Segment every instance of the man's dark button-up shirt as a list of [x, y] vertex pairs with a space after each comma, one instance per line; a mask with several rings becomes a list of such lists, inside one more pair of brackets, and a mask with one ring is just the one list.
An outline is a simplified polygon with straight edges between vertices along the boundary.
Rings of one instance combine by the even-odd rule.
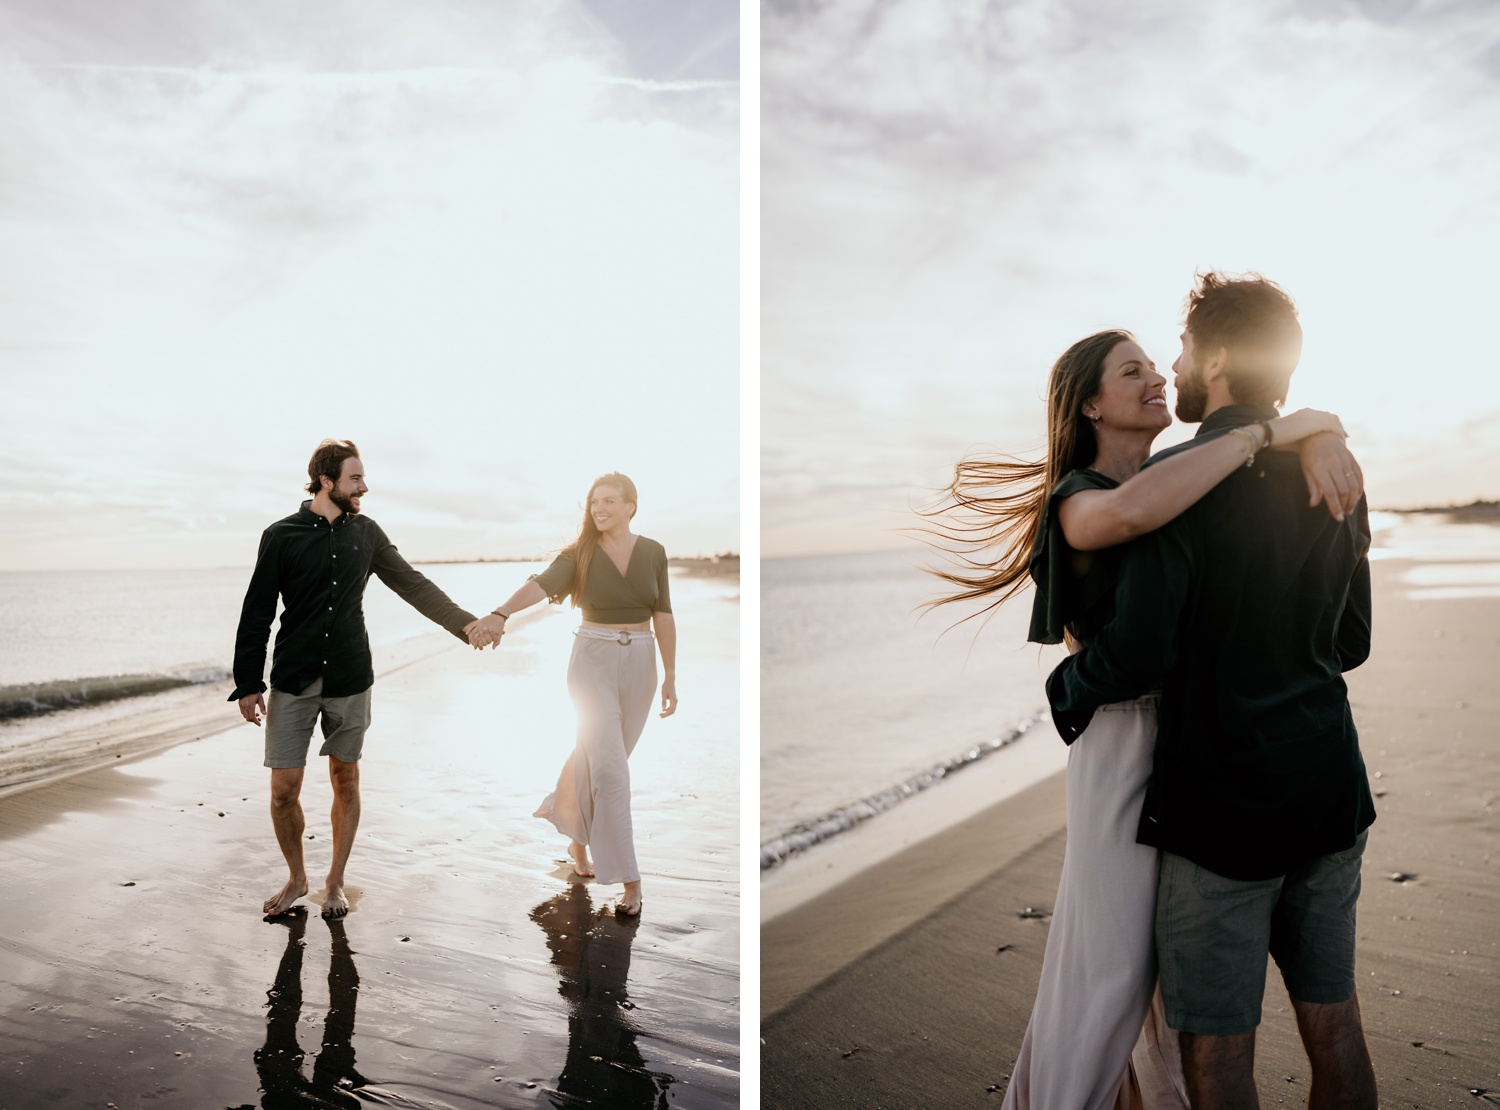
[[345, 513], [332, 523], [304, 504], [297, 512], [269, 526], [262, 535], [256, 565], [244, 600], [236, 641], [233, 700], [265, 690], [264, 673], [267, 642], [279, 593], [284, 603], [273, 655], [271, 687], [297, 695], [322, 676], [324, 697], [340, 697], [361, 693], [373, 684], [373, 666], [362, 606], [365, 584], [372, 573], [424, 615], [463, 640], [462, 627], [475, 618], [454, 604], [437, 586], [407, 563], [379, 526], [366, 516]]
[[[1365, 503], [1340, 524], [1322, 506], [1310, 507], [1297, 454], [1264, 450], [1173, 521], [1127, 547], [1118, 580], [1114, 618], [1086, 649], [1061, 663], [1046, 683], [1055, 723], [1070, 741], [1087, 726], [1096, 707], [1162, 690], [1155, 760], [1139, 827], [1138, 841], [1181, 855], [1223, 876], [1249, 880], [1280, 876], [1307, 859], [1349, 848], [1375, 814], [1341, 673], [1361, 664], [1369, 654], [1371, 618], [1368, 515]], [[1272, 408], [1236, 405], [1218, 409], [1203, 422], [1196, 440], [1156, 455], [1154, 462], [1239, 427], [1276, 416]]]

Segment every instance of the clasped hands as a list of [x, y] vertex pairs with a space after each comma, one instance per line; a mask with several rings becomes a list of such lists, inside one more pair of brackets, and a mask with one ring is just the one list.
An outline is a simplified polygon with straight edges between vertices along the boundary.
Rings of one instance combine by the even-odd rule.
[[506, 619], [496, 614], [491, 614], [463, 626], [462, 631], [468, 638], [471, 646], [477, 650], [481, 650], [487, 646], [493, 647], [498, 646], [504, 631]]

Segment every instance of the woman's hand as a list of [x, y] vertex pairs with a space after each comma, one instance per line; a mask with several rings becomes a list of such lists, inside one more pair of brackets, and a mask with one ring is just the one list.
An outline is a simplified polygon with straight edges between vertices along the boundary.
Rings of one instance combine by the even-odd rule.
[[1269, 426], [1272, 434], [1271, 447], [1289, 446], [1323, 433], [1331, 433], [1340, 437], [1346, 437], [1346, 433], [1339, 418], [1335, 414], [1309, 408], [1305, 408], [1269, 421]]
[[678, 702], [675, 686], [675, 677], [667, 676], [661, 686], [661, 696], [662, 710], [658, 716], [664, 718], [675, 714]]
[[505, 619], [495, 614], [491, 614], [462, 627], [462, 631], [467, 635], [471, 646], [480, 651], [487, 646], [497, 646], [504, 633]]
[[1364, 491], [1362, 470], [1339, 434], [1316, 434], [1299, 444], [1298, 451], [1310, 494], [1310, 507], [1323, 501], [1336, 520], [1342, 521], [1359, 503]]

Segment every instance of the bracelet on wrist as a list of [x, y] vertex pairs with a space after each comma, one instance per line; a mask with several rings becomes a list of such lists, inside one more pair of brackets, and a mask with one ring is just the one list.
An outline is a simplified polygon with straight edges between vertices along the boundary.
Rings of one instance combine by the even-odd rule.
[[1265, 441], [1261, 448], [1270, 448], [1273, 444], [1273, 431], [1269, 420], [1258, 421], [1258, 426], [1264, 431], [1265, 437]]
[[1243, 465], [1248, 468], [1252, 466], [1261, 446], [1254, 433], [1249, 427], [1243, 426], [1232, 428], [1232, 432], [1243, 433], [1247, 444], [1247, 455]]
[[491, 611], [491, 615], [501, 616], [502, 620], [508, 621], [510, 614], [501, 608], [497, 608]]

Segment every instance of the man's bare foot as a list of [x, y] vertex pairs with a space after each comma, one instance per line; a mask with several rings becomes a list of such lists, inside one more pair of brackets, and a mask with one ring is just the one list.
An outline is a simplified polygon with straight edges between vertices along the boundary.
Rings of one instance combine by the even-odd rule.
[[330, 919], [344, 917], [349, 911], [349, 903], [342, 885], [329, 884], [326, 889], [324, 904], [321, 913], [322, 917]]
[[623, 897], [616, 903], [615, 912], [618, 916], [634, 917], [639, 916], [643, 905], [643, 899], [640, 881], [625, 883]]
[[263, 902], [263, 912], [268, 916], [278, 916], [287, 912], [296, 901], [307, 894], [309, 889], [306, 877], [299, 878], [290, 878], [284, 886], [274, 895]]
[[573, 860], [575, 873], [582, 877], [594, 877], [595, 871], [588, 857], [587, 846], [575, 840], [570, 842], [568, 850], [570, 856]]

